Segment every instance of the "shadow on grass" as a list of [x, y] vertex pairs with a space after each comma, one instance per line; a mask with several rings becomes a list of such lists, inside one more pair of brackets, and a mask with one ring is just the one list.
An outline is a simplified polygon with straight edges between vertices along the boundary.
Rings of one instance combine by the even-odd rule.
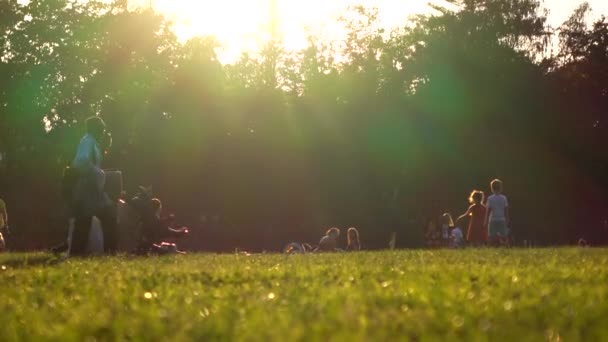
[[18, 253], [16, 254], [10, 254], [0, 255], [0, 267], [5, 267], [9, 268], [18, 269], [33, 267], [39, 267], [52, 266], [60, 263], [64, 261], [65, 259], [49, 254], [39, 253], [41, 254], [24, 254]]

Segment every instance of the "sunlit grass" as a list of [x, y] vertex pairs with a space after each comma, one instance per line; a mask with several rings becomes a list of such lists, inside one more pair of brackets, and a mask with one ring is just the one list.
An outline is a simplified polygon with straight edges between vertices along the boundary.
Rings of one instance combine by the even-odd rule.
[[360, 340], [510, 340], [607, 340], [608, 334], [603, 317], [608, 317], [608, 249], [547, 249], [543, 250], [493, 250], [365, 252], [354, 254], [299, 255], [194, 255], [145, 258], [127, 257], [58, 261], [45, 254], [0, 255], [0, 278], [3, 285], [0, 300], [0, 340], [84, 340], [88, 337], [104, 340], [134, 339], [139, 340]]

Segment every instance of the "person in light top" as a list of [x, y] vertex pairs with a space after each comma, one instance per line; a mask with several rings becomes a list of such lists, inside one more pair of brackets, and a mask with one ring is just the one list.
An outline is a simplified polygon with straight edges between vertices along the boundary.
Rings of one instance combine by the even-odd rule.
[[510, 222], [508, 198], [502, 193], [503, 189], [503, 185], [502, 181], [498, 179], [494, 179], [490, 185], [493, 194], [488, 197], [486, 204], [487, 209], [486, 214], [485, 223], [488, 228], [488, 234], [489, 242], [494, 245], [501, 245], [507, 243], [509, 234], [509, 228]]
[[451, 236], [451, 247], [454, 248], [460, 248], [464, 247], [465, 242], [464, 237], [464, 235], [460, 227], [456, 225], [452, 230], [450, 234]]
[[72, 191], [73, 196], [71, 206], [75, 220], [70, 254], [78, 256], [85, 255], [93, 215], [97, 217], [102, 223], [104, 246], [105, 252], [112, 253], [116, 251], [117, 240], [116, 235], [117, 221], [109, 198], [104, 190], [105, 180], [105, 174], [101, 168], [102, 154], [102, 145], [106, 131], [105, 122], [99, 117], [95, 116], [86, 120], [86, 133], [79, 143], [75, 156], [71, 164], [77, 175], [77, 180]]

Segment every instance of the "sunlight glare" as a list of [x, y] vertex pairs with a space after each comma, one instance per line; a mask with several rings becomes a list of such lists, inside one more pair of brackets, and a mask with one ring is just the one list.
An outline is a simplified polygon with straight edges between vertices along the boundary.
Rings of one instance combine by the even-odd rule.
[[132, 0], [132, 4], [139, 6], [153, 6], [155, 10], [167, 16], [174, 24], [174, 31], [179, 40], [183, 42], [195, 36], [213, 35], [222, 46], [219, 57], [224, 62], [234, 62], [243, 51], [253, 52], [273, 38], [279, 39], [288, 51], [298, 50], [307, 46], [307, 35], [322, 35], [325, 41], [341, 40], [344, 31], [342, 27], [335, 22], [348, 6], [362, 4], [369, 7], [377, 7], [379, 11], [379, 19], [383, 26], [390, 27], [406, 22], [408, 17], [413, 14], [423, 13], [429, 10], [428, 4], [429, 0], [318, 0], [298, 1], [288, 0], [225, 0], [221, 1], [203, 0]]
[[[282, 0], [129, 0], [131, 5], [138, 7], [146, 7], [150, 6], [173, 22], [173, 30], [180, 41], [184, 42], [195, 36], [214, 36], [221, 45], [217, 55], [223, 63], [231, 63], [237, 60], [242, 52], [255, 52], [272, 38], [280, 40], [287, 51], [298, 51], [307, 45], [307, 36], [312, 35], [326, 42], [339, 41], [344, 38], [345, 30], [337, 21], [349, 6], [362, 5], [369, 8], [377, 7], [379, 23], [383, 28], [388, 29], [406, 25], [411, 15], [427, 13], [432, 10], [429, 4], [443, 5], [449, 8], [453, 7], [444, 0], [310, 0], [304, 1]], [[548, 0], [545, 5], [556, 15], [550, 16], [550, 22], [557, 27], [573, 9], [577, 0], [567, 6], [558, 0]], [[608, 10], [608, 5], [601, 5], [602, 0], [589, 1], [596, 10]], [[24, 2], [29, 0], [18, 0]]]

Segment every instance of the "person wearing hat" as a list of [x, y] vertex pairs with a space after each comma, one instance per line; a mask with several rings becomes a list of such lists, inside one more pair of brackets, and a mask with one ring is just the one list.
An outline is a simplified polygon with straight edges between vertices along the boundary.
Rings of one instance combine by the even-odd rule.
[[75, 220], [70, 251], [70, 255], [81, 256], [86, 253], [89, 233], [93, 216], [98, 218], [102, 224], [104, 245], [104, 249], [107, 254], [116, 252], [117, 239], [116, 235], [117, 221], [111, 202], [104, 190], [105, 180], [105, 174], [101, 167], [103, 153], [101, 145], [107, 136], [105, 122], [99, 117], [95, 116], [86, 119], [86, 133], [79, 143], [76, 153], [71, 165], [78, 177], [73, 190], [72, 209]]

